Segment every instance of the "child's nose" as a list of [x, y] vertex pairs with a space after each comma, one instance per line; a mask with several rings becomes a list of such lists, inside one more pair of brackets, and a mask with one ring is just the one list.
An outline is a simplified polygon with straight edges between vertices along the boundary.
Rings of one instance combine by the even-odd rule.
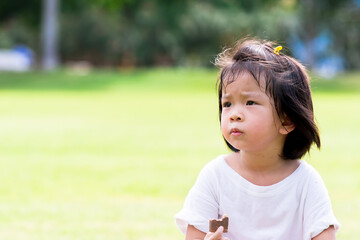
[[233, 121], [240, 121], [244, 120], [244, 118], [243, 114], [240, 109], [235, 109], [231, 112], [230, 119]]

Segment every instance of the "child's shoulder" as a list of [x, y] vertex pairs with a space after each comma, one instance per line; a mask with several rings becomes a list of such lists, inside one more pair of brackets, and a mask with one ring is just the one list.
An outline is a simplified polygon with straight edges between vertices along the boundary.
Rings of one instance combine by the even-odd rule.
[[309, 190], [313, 189], [314, 191], [318, 191], [319, 189], [323, 189], [325, 188], [325, 184], [321, 176], [317, 170], [310, 164], [306, 161], [301, 159], [301, 163], [299, 167], [299, 174], [297, 174], [296, 181], [297, 179], [298, 183], [304, 187]]
[[323, 179], [322, 177], [315, 167], [305, 161], [303, 162], [305, 163], [301, 165], [303, 165], [309, 180], [314, 186], [317, 185], [323, 185], [325, 184]]
[[306, 174], [311, 177], [317, 178], [321, 177], [317, 170], [310, 164], [306, 161], [305, 160], [301, 160], [301, 166], [303, 170], [304, 174]]
[[211, 160], [204, 165], [203, 170], [218, 170], [224, 167], [225, 160], [225, 156], [227, 155], [220, 155], [215, 158]]
[[224, 171], [226, 167], [225, 159], [225, 155], [220, 155], [206, 163], [203, 167], [200, 172], [200, 175], [212, 176], [216, 176]]

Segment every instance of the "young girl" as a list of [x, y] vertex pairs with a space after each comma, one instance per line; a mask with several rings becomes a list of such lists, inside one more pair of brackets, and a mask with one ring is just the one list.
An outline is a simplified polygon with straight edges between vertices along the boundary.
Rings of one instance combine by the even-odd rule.
[[[239, 43], [234, 49], [220, 54], [216, 62], [221, 68], [218, 84], [219, 111], [222, 134], [228, 147], [232, 150], [231, 154], [219, 156], [204, 167], [200, 173], [195, 184], [189, 192], [182, 210], [175, 216], [176, 224], [188, 239], [273, 240], [333, 240], [340, 225], [334, 216], [328, 194], [321, 177], [307, 162], [299, 160], [309, 151], [313, 142], [320, 149], [320, 138], [314, 118], [309, 79], [304, 67], [296, 60], [280, 52], [281, 46], [274, 48], [274, 43], [254, 40], [247, 40]], [[209, 232], [209, 219], [220, 218], [225, 213], [229, 218], [229, 232], [224, 234], [222, 226], [214, 233]]]

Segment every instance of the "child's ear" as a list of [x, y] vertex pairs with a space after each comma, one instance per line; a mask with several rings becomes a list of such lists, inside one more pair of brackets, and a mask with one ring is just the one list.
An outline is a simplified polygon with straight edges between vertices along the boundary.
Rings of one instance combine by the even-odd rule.
[[291, 120], [290, 122], [290, 119], [286, 116], [282, 121], [282, 125], [280, 126], [279, 133], [285, 135], [289, 134], [289, 133], [295, 129], [295, 126]]

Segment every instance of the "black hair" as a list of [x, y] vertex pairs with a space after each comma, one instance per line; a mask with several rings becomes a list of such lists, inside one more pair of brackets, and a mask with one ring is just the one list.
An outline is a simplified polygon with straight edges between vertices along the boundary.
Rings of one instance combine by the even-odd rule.
[[[275, 109], [280, 119], [287, 119], [295, 125], [295, 129], [288, 133], [286, 137], [281, 157], [284, 159], [299, 159], [305, 155], [310, 149], [313, 142], [320, 149], [321, 143], [318, 129], [314, 120], [313, 105], [312, 101], [309, 77], [304, 66], [293, 58], [281, 53], [278, 54], [274, 52], [275, 43], [271, 42], [252, 39], [247, 39], [238, 42], [234, 48], [226, 50], [218, 55], [215, 64], [221, 68], [217, 84], [219, 107], [219, 117], [221, 122], [222, 105], [221, 100], [224, 87], [237, 79], [238, 75], [245, 71], [249, 72], [260, 85], [260, 79], [265, 79], [265, 91], [274, 101]], [[240, 151], [234, 147], [224, 138], [227, 145], [231, 150], [236, 152]]]

